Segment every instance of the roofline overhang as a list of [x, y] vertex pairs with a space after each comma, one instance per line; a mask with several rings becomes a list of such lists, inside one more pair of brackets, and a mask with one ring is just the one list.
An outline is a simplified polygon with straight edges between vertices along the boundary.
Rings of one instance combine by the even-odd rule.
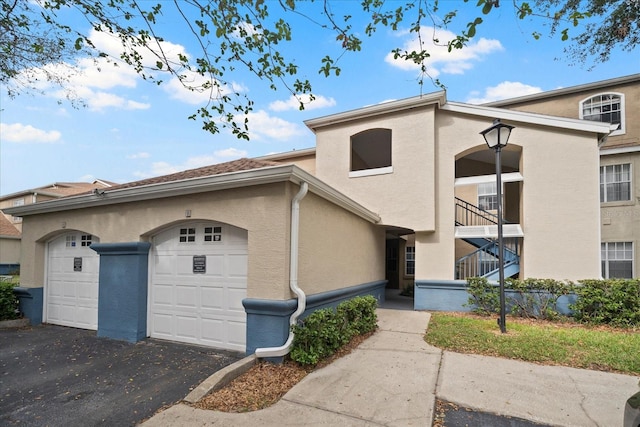
[[631, 83], [636, 81], [640, 81], [640, 73], [635, 74], [579, 85], [531, 94], [513, 98], [490, 102], [482, 105], [496, 107], [502, 107], [525, 102], [532, 101], [581, 92], [597, 89], [603, 89], [608, 87]]
[[301, 149], [296, 149], [289, 151], [277, 153], [273, 153], [257, 157], [253, 157], [254, 160], [266, 161], [281, 160], [293, 159], [298, 157], [302, 157], [311, 155], [315, 155], [316, 151], [316, 147], [311, 147], [307, 148]]
[[490, 119], [499, 119], [507, 121], [525, 123], [550, 127], [561, 128], [569, 130], [596, 133], [599, 141], [605, 138], [613, 129], [611, 124], [586, 120], [575, 119], [511, 110], [500, 108], [467, 104], [455, 102], [447, 102], [445, 105], [441, 106], [441, 110], [483, 117]]
[[379, 215], [371, 211], [297, 166], [288, 164], [234, 172], [162, 183], [158, 183], [135, 187], [100, 191], [81, 195], [73, 196], [16, 207], [7, 208], [2, 211], [8, 214], [21, 217], [42, 214], [149, 200], [239, 188], [281, 182], [291, 182], [299, 185], [303, 182], [307, 182], [309, 186], [309, 191], [372, 223], [379, 223], [381, 219]]
[[385, 102], [353, 110], [307, 120], [303, 121], [307, 127], [314, 132], [318, 129], [326, 126], [338, 124], [355, 120], [373, 118], [378, 116], [405, 110], [422, 107], [434, 104], [441, 106], [446, 103], [446, 91], [439, 91], [432, 93], [423, 95], [394, 101]]
[[623, 147], [610, 147], [612, 148], [604, 147], [600, 147], [600, 155], [602, 156], [618, 154], [624, 154], [629, 153], [640, 152], [640, 145], [633, 145], [635, 146]]

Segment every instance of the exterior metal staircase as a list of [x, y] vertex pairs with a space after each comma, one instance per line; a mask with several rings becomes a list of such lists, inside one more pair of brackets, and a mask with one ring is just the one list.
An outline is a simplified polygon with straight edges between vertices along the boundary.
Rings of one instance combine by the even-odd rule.
[[[461, 239], [476, 248], [476, 250], [457, 260], [455, 268], [456, 279], [464, 279], [468, 277], [484, 277], [490, 280], [497, 280], [499, 275], [499, 261], [500, 253], [497, 240], [480, 237], [465, 237]], [[455, 226], [496, 225], [499, 217], [461, 199], [455, 198]], [[504, 239], [504, 277], [510, 277], [519, 273], [520, 269], [519, 263], [520, 262], [518, 239]]]

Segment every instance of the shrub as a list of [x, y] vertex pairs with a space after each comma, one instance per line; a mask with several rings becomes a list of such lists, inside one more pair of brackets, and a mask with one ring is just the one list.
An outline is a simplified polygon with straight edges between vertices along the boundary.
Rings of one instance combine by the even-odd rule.
[[605, 280], [583, 280], [575, 288], [575, 292], [578, 298], [576, 302], [570, 306], [576, 320], [587, 323], [626, 327], [640, 325], [640, 279], [609, 279]]
[[470, 295], [466, 306], [475, 307], [471, 310], [476, 314], [487, 315], [500, 312], [500, 299], [499, 288], [494, 285], [489, 283], [487, 279], [482, 277], [472, 277], [467, 280], [468, 286], [467, 291]]
[[550, 320], [557, 319], [560, 315], [557, 309], [557, 302], [559, 298], [572, 292], [574, 285], [570, 282], [564, 282], [552, 279], [533, 279], [529, 278], [524, 280], [514, 279], [507, 279], [505, 285], [509, 289], [513, 291], [509, 295], [507, 305], [511, 307], [511, 313], [517, 316], [531, 318]]
[[19, 303], [17, 298], [13, 290], [14, 286], [8, 282], [0, 282], [0, 320], [11, 320], [15, 319], [19, 317]]
[[340, 303], [335, 310], [329, 308], [317, 310], [292, 327], [294, 338], [292, 349], [290, 355], [291, 359], [301, 364], [310, 365], [315, 365], [321, 360], [332, 355], [341, 347], [350, 341], [354, 336], [363, 334], [373, 331], [377, 326], [377, 318], [375, 311], [378, 302], [373, 296], [364, 296]]

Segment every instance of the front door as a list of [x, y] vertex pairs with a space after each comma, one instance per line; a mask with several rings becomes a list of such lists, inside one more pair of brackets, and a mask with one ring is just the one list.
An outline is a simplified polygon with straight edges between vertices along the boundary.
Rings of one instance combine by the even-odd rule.
[[399, 259], [400, 261], [399, 252], [399, 239], [386, 239], [386, 277], [387, 283], [386, 287], [390, 289], [399, 289]]

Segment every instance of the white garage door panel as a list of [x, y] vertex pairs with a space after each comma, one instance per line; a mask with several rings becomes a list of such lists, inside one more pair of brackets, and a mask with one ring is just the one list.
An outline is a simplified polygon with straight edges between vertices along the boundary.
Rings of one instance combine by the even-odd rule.
[[[153, 269], [150, 287], [149, 334], [154, 337], [223, 348], [244, 352], [246, 344], [246, 315], [241, 301], [246, 298], [247, 254], [247, 232], [225, 224], [199, 223], [176, 227], [153, 238]], [[194, 256], [206, 258], [205, 271], [199, 270], [194, 271]]]
[[[47, 250], [47, 269], [45, 315], [45, 322], [62, 325], [93, 330], [97, 329], [99, 256], [96, 252], [90, 249], [89, 244], [99, 242], [95, 237], [78, 232], [71, 232], [61, 236], [48, 243]], [[81, 267], [76, 271], [76, 260], [81, 261]]]

